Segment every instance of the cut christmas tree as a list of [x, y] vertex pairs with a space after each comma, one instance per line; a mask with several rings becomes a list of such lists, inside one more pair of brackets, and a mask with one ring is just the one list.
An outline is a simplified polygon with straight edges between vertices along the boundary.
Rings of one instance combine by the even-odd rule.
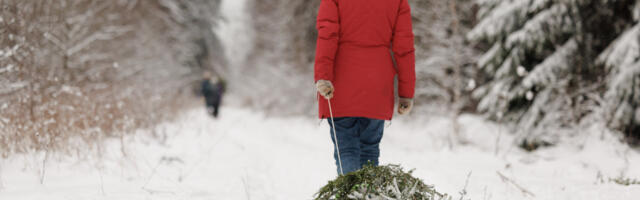
[[316, 200], [324, 200], [335, 199], [339, 200], [348, 199], [361, 200], [368, 199], [402, 200], [406, 199], [423, 200], [429, 200], [452, 199], [446, 194], [442, 194], [436, 191], [433, 186], [426, 185], [423, 181], [412, 176], [412, 171], [406, 172], [398, 165], [375, 166], [366, 166], [362, 169], [339, 177], [335, 180], [331, 181], [316, 194]]

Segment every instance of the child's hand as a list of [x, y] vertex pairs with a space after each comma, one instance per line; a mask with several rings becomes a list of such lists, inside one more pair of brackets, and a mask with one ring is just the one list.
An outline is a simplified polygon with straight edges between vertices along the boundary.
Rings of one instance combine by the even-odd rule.
[[398, 112], [401, 116], [402, 115], [410, 113], [412, 109], [414, 102], [413, 104], [413, 99], [409, 98], [402, 98], [402, 97], [399, 99]]
[[334, 89], [334, 88], [331, 82], [327, 80], [318, 80], [316, 83], [316, 87], [319, 94], [323, 96], [323, 97], [327, 99], [331, 99], [333, 97]]

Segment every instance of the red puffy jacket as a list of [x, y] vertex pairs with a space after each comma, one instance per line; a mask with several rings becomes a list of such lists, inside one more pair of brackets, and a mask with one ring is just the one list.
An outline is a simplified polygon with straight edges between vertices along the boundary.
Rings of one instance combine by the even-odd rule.
[[[410, 10], [408, 0], [321, 0], [316, 26], [318, 33], [315, 62], [315, 81], [322, 80], [328, 80], [332, 82], [335, 88], [334, 97], [331, 101], [334, 117], [363, 117], [377, 119], [388, 120], [392, 118], [394, 107], [394, 77], [398, 73], [398, 93], [400, 97], [413, 98], [415, 85], [415, 64], [414, 41]], [[325, 118], [329, 117], [328, 101], [319, 96], [319, 118]], [[397, 65], [397, 69], [393, 63], [390, 51], [392, 49]]]

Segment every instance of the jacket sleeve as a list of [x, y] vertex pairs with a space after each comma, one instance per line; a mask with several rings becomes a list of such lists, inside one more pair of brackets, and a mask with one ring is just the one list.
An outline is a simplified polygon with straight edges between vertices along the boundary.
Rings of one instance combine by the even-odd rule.
[[334, 75], [334, 63], [338, 46], [340, 27], [338, 5], [336, 0], [321, 0], [321, 2], [317, 19], [316, 29], [318, 30], [314, 71], [314, 78], [316, 82], [319, 80], [326, 80], [333, 81]]
[[398, 88], [399, 96], [405, 98], [414, 98], [416, 77], [415, 72], [415, 60], [414, 37], [412, 26], [412, 20], [410, 8], [407, 0], [401, 0], [396, 23], [394, 29], [392, 45], [392, 48], [397, 65], [398, 75]]

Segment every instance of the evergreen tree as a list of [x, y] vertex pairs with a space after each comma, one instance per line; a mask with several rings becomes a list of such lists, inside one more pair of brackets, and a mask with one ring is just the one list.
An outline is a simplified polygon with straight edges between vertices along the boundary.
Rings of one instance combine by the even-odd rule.
[[607, 76], [607, 90], [604, 94], [605, 105], [604, 103], [605, 116], [608, 124], [612, 127], [634, 135], [639, 137], [640, 127], [640, 1], [636, 1], [633, 10], [633, 26], [629, 28], [598, 57], [598, 64], [603, 65]]
[[558, 136], [548, 131], [604, 118], [610, 127], [629, 132], [634, 126], [635, 111], [638, 107], [640, 66], [637, 61], [640, 57], [638, 53], [638, 0], [477, 0], [479, 8], [477, 15], [480, 21], [467, 35], [467, 39], [482, 45], [492, 46], [476, 61], [489, 80], [474, 92], [474, 96], [480, 100], [478, 109], [489, 114], [493, 119], [511, 121], [529, 137], [539, 139], [543, 136]]

